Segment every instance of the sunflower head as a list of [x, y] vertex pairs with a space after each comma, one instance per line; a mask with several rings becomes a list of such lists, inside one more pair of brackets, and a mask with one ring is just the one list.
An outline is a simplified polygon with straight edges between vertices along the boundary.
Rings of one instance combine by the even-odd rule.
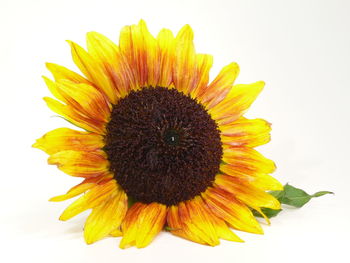
[[254, 210], [263, 215], [261, 208], [280, 209], [280, 203], [265, 191], [282, 189], [281, 183], [269, 175], [275, 168], [274, 163], [253, 149], [270, 141], [270, 124], [263, 119], [248, 119], [242, 116], [263, 88], [264, 82], [233, 85], [240, 69], [235, 62], [224, 67], [216, 77], [209, 83], [209, 72], [213, 62], [212, 56], [195, 52], [192, 30], [188, 25], [184, 26], [175, 37], [169, 29], [162, 29], [156, 38], [150, 34], [143, 20], [137, 25], [127, 26], [121, 30], [118, 46], [101, 34], [94, 32], [87, 33], [87, 50], [70, 41], [73, 60], [84, 76], [58, 65], [47, 62], [47, 67], [52, 73], [54, 80], [44, 77], [45, 82], [56, 99], [44, 98], [49, 108], [81, 129], [60, 128], [49, 132], [35, 142], [34, 147], [41, 149], [50, 155], [48, 161], [69, 175], [83, 178], [82, 182], [72, 188], [65, 194], [54, 197], [50, 201], [62, 201], [80, 195], [60, 216], [60, 220], [67, 220], [88, 209], [93, 209], [85, 222], [84, 233], [86, 242], [90, 244], [107, 236], [122, 236], [120, 247], [145, 247], [166, 225], [173, 234], [198, 243], [213, 246], [219, 244], [219, 238], [242, 242], [230, 228], [253, 233], [262, 233], [262, 229], [253, 215]]

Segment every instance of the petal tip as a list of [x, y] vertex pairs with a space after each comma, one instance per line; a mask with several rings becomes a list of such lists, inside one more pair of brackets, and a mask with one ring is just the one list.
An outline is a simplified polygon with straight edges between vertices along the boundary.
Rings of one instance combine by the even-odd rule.
[[123, 241], [123, 239], [120, 241], [119, 248], [123, 249], [127, 249], [125, 248], [131, 247], [131, 245], [129, 245]]
[[39, 140], [41, 139], [37, 139], [36, 142], [31, 145], [31, 147], [35, 148], [40, 149], [41, 144], [40, 144]]
[[178, 33], [177, 37], [178, 39], [182, 39], [186, 40], [193, 41], [194, 35], [193, 31], [190, 25], [188, 24], [187, 24], [183, 26]]
[[98, 240], [93, 240], [95, 239], [90, 236], [85, 234], [84, 235], [84, 239], [86, 244], [89, 245], [90, 245], [96, 242]]
[[51, 67], [53, 64], [54, 63], [47, 62], [46, 61], [45, 66], [49, 71]]
[[59, 218], [60, 221], [66, 221], [70, 218], [67, 218], [65, 215], [61, 215]]
[[43, 97], [42, 99], [47, 103], [53, 99], [49, 97]]
[[240, 69], [240, 67], [238, 63], [234, 62], [233, 62], [229, 64], [229, 68], [230, 66], [231, 68], [236, 70], [237, 71], [241, 70]]
[[41, 76], [45, 83], [48, 87], [50, 90], [50, 86], [51, 87], [56, 83], [49, 78], [43, 75]]
[[256, 83], [259, 88], [262, 89], [263, 89], [266, 83], [263, 81], [259, 81]]
[[257, 234], [264, 235], [264, 231], [260, 225], [258, 225], [260, 226], [256, 228], [256, 232], [253, 233]]
[[70, 40], [66, 40], [66, 41], [69, 45], [72, 51], [73, 50], [79, 45], [74, 42]]
[[57, 202], [62, 201], [60, 197], [61, 196], [54, 196], [56, 197], [52, 197], [47, 201], [52, 202]]
[[141, 18], [139, 21], [138, 25], [140, 26], [144, 26], [147, 27], [147, 25], [144, 19]]

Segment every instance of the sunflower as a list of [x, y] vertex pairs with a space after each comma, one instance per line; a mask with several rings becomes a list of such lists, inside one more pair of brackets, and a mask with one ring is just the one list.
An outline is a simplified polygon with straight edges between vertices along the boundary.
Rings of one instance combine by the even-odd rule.
[[270, 175], [275, 169], [274, 162], [261, 155], [254, 147], [267, 143], [270, 139], [270, 124], [262, 119], [246, 119], [243, 115], [263, 88], [264, 82], [233, 85], [240, 69], [235, 62], [225, 66], [209, 84], [209, 72], [213, 62], [212, 56], [195, 52], [192, 29], [186, 24], [175, 37], [169, 29], [162, 29], [156, 38], [149, 33], [145, 22], [141, 20], [138, 25], [126, 26], [121, 30], [119, 46], [99, 33], [91, 32], [87, 34], [87, 51], [75, 43], [69, 41], [73, 60], [84, 76], [56, 64], [47, 63], [47, 68], [53, 74], [54, 81], [44, 77], [47, 86], [57, 100], [48, 97], [44, 98], [49, 108], [81, 129], [59, 128], [46, 134], [33, 145], [49, 154], [48, 162], [71, 176], [84, 178], [82, 182], [72, 188], [65, 194], [54, 197], [50, 201], [61, 201], [82, 195], [65, 209], [59, 219], [65, 221], [88, 209], [93, 209], [85, 222], [84, 235], [86, 242], [90, 244], [107, 236], [122, 236], [120, 247], [146, 247], [163, 228], [177, 236], [202, 244], [213, 246], [218, 245], [220, 239], [243, 242], [230, 228], [251, 233], [262, 234], [263, 230], [254, 216], [253, 211], [260, 213], [268, 221], [261, 208], [280, 209], [280, 203], [266, 190], [282, 190], [282, 185]]

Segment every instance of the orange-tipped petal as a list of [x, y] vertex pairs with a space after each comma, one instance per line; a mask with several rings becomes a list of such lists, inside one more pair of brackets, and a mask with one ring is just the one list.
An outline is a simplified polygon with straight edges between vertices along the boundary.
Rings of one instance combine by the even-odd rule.
[[109, 76], [106, 73], [102, 67], [98, 66], [98, 61], [81, 47], [77, 44], [73, 42], [68, 41], [71, 47], [72, 56], [73, 60], [78, 67], [88, 79], [90, 81], [96, 85], [109, 99], [110, 102], [115, 103], [117, 100], [117, 93], [113, 82]]
[[160, 55], [161, 55], [157, 40], [151, 35], [144, 20], [140, 20], [139, 25], [141, 33], [143, 36], [143, 40], [145, 44], [146, 51], [145, 51], [147, 59], [147, 83], [150, 87], [151, 86], [155, 87], [159, 81], [161, 68], [160, 65]]
[[219, 238], [221, 238], [232, 241], [242, 242], [243, 241], [231, 231], [223, 220], [214, 215], [204, 202], [200, 196], [198, 196], [189, 201], [179, 203], [177, 206], [171, 206], [168, 212], [167, 221], [171, 232], [175, 235], [179, 236], [197, 243], [214, 246], [219, 244]]
[[268, 143], [270, 139], [271, 124], [266, 121], [262, 119], [247, 119], [242, 117], [237, 120], [228, 124], [224, 125], [219, 125], [219, 129], [221, 130], [221, 139], [224, 144], [236, 147], [237, 146], [243, 146], [254, 147], [262, 145]]
[[62, 116], [63, 118], [77, 126], [86, 130], [100, 134], [104, 134], [105, 132], [105, 123], [100, 121], [89, 118], [81, 114], [75, 110], [71, 106], [63, 104], [56, 100], [48, 97], [44, 97], [44, 101], [46, 102], [48, 107], [53, 111]]
[[58, 168], [69, 175], [81, 177], [92, 177], [107, 173], [108, 172], [109, 163], [105, 154], [103, 151], [89, 152], [68, 150], [55, 153], [48, 158], [48, 163], [52, 165], [57, 165]]
[[250, 162], [249, 166], [245, 165], [245, 167], [241, 165], [221, 164], [220, 167], [220, 171], [223, 173], [236, 178], [247, 181], [256, 187], [262, 190], [282, 190], [283, 188], [282, 184], [272, 177], [264, 172], [274, 169], [274, 166], [270, 165], [265, 166], [262, 164], [259, 165], [259, 161], [254, 164]]
[[113, 82], [117, 93], [119, 97], [123, 97], [127, 95], [131, 90], [136, 88], [135, 78], [132, 74], [132, 71], [127, 61], [123, 55], [122, 55], [118, 46], [106, 37], [99, 33], [95, 32], [89, 32], [87, 35], [87, 43], [88, 51], [98, 62], [101, 68], [103, 68], [106, 73]]
[[215, 185], [218, 187], [232, 193], [241, 201], [258, 212], [262, 217], [266, 220], [267, 224], [271, 224], [269, 218], [265, 215], [261, 209], [261, 207], [267, 207], [273, 209], [280, 209], [280, 204], [277, 199], [270, 195], [264, 192], [266, 190], [282, 190], [283, 187], [276, 179], [272, 178], [280, 185], [277, 187], [261, 187], [261, 185], [257, 185], [254, 179], [251, 181], [225, 175], [216, 175]]
[[36, 141], [33, 145], [33, 147], [40, 149], [51, 155], [61, 151], [71, 150], [80, 151], [95, 151], [102, 148], [104, 145], [103, 137], [95, 133], [74, 130], [67, 128], [58, 128], [47, 133]]
[[173, 72], [173, 78], [176, 89], [182, 92], [187, 95], [192, 89], [193, 76], [195, 78], [195, 71], [196, 55], [194, 46], [193, 41], [193, 31], [189, 25], [185, 25], [178, 33], [175, 39], [175, 58]]
[[[211, 214], [207, 213], [204, 207], [205, 205], [200, 196], [196, 196], [194, 199], [187, 201], [182, 205], [179, 206], [180, 218], [183, 213], [188, 214], [189, 218], [184, 217], [184, 224], [186, 224], [190, 231], [197, 235], [202, 239], [209, 245], [214, 246], [218, 245], [220, 243], [215, 229], [212, 223]], [[187, 210], [186, 212], [182, 213], [183, 210]]]
[[256, 220], [251, 211], [248, 207], [238, 200], [230, 193], [221, 189], [217, 188], [208, 188], [206, 192], [202, 194], [204, 200], [213, 213], [215, 215], [228, 223], [232, 227], [236, 229], [251, 233], [262, 234], [263, 232], [262, 228]]
[[62, 66], [52, 63], [46, 63], [46, 65], [47, 69], [51, 72], [55, 80], [55, 81], [66, 80], [76, 83], [82, 83], [91, 84], [89, 81], [80, 75]]
[[75, 201], [69, 206], [64, 210], [59, 219], [63, 221], [69, 220], [69, 219], [86, 210], [99, 206], [107, 201], [111, 196], [111, 194], [115, 193], [118, 189], [115, 180], [111, 180], [103, 184], [101, 184], [96, 186], [90, 190], [85, 194]]
[[[191, 230], [189, 228], [185, 223], [186, 220], [190, 221], [187, 210], [182, 209], [181, 216], [180, 215], [179, 211], [179, 207], [183, 205], [183, 203], [180, 203], [180, 204], [169, 207], [167, 217], [167, 222], [170, 228], [170, 230], [173, 234], [194, 242], [201, 244], [207, 244], [207, 242], [198, 235], [197, 235]], [[194, 228], [194, 226], [191, 227]]]
[[235, 63], [231, 63], [223, 68], [218, 75], [210, 84], [210, 85], [203, 89], [198, 96], [199, 100], [205, 105], [207, 109], [211, 109], [219, 103], [224, 100], [224, 99], [231, 89], [233, 84], [239, 73], [239, 66]]
[[212, 66], [213, 62], [213, 58], [211, 55], [205, 54], [197, 54], [196, 57], [195, 73], [193, 79], [191, 86], [191, 91], [190, 93], [192, 98], [195, 99], [197, 98], [199, 94], [203, 94], [203, 92], [207, 87], [209, 79], [209, 72]]
[[98, 176], [84, 179], [85, 180], [81, 183], [73, 187], [65, 194], [57, 196], [50, 198], [50, 200], [48, 201], [57, 202], [64, 201], [72, 198], [86, 192], [87, 191], [98, 185], [98, 184], [103, 182], [104, 183], [113, 178], [113, 175], [109, 174], [103, 174]]
[[83, 84], [73, 85], [68, 82], [60, 82], [59, 87], [68, 104], [74, 107], [78, 111], [94, 120], [107, 123], [109, 121], [111, 106], [107, 101], [105, 97], [97, 90], [93, 87], [87, 84]]
[[216, 174], [215, 184], [222, 189], [233, 194], [235, 197], [247, 205], [253, 208], [259, 207], [258, 208], [262, 207], [274, 209], [280, 209], [280, 202], [276, 198], [269, 194], [253, 186], [249, 183], [243, 180], [231, 176]]
[[212, 223], [219, 238], [221, 238], [229, 241], [240, 242], [245, 242], [240, 238], [237, 235], [231, 231], [225, 222], [225, 221], [214, 215], [210, 209], [211, 208], [206, 207], [207, 210], [209, 214], [213, 214], [211, 215], [212, 221]]
[[84, 229], [84, 234], [85, 240], [87, 244], [91, 244], [111, 234], [111, 232], [115, 234], [117, 230], [120, 226], [124, 218], [127, 211], [128, 204], [127, 203], [127, 196], [123, 190], [119, 188], [110, 197], [110, 198], [100, 205], [94, 208], [89, 216], [86, 221]]
[[159, 65], [159, 52], [157, 42], [154, 37], [150, 34], [148, 30], [145, 22], [141, 20], [138, 25], [126, 26], [121, 30], [119, 43], [121, 52], [123, 53], [127, 60], [132, 70], [137, 82], [138, 88], [144, 87], [150, 85], [155, 85], [158, 81], [160, 72]]
[[104, 123], [108, 122], [110, 114], [111, 106], [107, 101], [104, 95], [94, 87], [88, 84], [84, 83], [77, 84], [66, 80], [61, 80], [58, 82], [54, 82], [44, 76], [44, 79], [48, 87], [51, 92], [55, 97], [63, 102], [70, 108], [81, 115], [81, 116], [85, 116], [90, 119], [93, 124], [95, 122]]
[[211, 114], [212, 118], [216, 120], [219, 125], [223, 125], [232, 122], [236, 120], [244, 114], [248, 109], [262, 90], [265, 84], [263, 81], [261, 81], [251, 84], [241, 84], [233, 86], [230, 90], [226, 97], [218, 104], [210, 108], [209, 113]]
[[275, 163], [271, 160], [266, 158], [261, 154], [255, 150], [251, 148], [247, 147], [233, 147], [229, 148], [223, 148], [223, 155], [222, 160], [229, 165], [229, 167], [238, 171], [242, 173], [252, 174], [261, 173], [268, 174], [274, 172], [276, 168]]
[[50, 198], [50, 200], [48, 201], [55, 202], [59, 202], [67, 200], [79, 195], [86, 192], [87, 191], [96, 186], [96, 184], [92, 183], [84, 183], [73, 187], [65, 194], [57, 196]]
[[165, 205], [157, 203], [146, 204], [140, 203], [135, 203], [128, 211], [126, 216], [122, 224], [123, 237], [120, 243], [120, 248], [126, 248], [132, 246], [136, 246], [137, 248], [141, 248], [147, 246], [162, 229], [165, 223], [167, 209]]
[[158, 47], [159, 45], [160, 58], [159, 56], [160, 62], [160, 73], [158, 82], [158, 86], [164, 87], [168, 87], [171, 85], [172, 81], [172, 76], [173, 66], [175, 58], [175, 40], [173, 35], [171, 31], [167, 29], [162, 29], [159, 33], [157, 37]]
[[105, 36], [97, 32], [90, 32], [86, 34], [87, 43], [87, 47], [89, 54], [90, 54], [95, 58], [99, 60], [99, 62], [104, 63], [111, 63], [113, 60], [113, 63], [117, 62], [116, 59], [118, 58], [119, 48], [118, 46]]

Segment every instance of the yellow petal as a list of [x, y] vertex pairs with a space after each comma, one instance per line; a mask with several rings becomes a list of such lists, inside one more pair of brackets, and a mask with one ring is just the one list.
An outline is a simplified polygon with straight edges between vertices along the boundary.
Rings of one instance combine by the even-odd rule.
[[165, 223], [167, 209], [165, 205], [157, 203], [144, 204], [142, 203], [135, 203], [128, 211], [126, 216], [123, 222], [122, 227], [123, 237], [120, 243], [120, 248], [126, 248], [130, 246], [136, 246], [137, 248], [141, 248], [147, 246], [162, 229]]
[[87, 84], [73, 84], [69, 82], [61, 82], [57, 83], [59, 91], [64, 98], [67, 105], [74, 107], [77, 111], [84, 115], [88, 117], [105, 123], [109, 121], [111, 106], [107, 101], [105, 97], [97, 90], [94, 87]]
[[195, 198], [189, 201], [179, 203], [178, 206], [171, 206], [169, 209], [167, 219], [168, 224], [173, 234], [198, 243], [214, 246], [219, 244], [219, 238], [226, 239], [232, 241], [242, 242], [242, 240], [233, 233], [228, 227], [224, 221], [213, 214], [204, 202], [200, 196], [196, 196]]
[[225, 98], [218, 104], [211, 108], [210, 107], [209, 113], [211, 114], [212, 118], [216, 120], [219, 125], [223, 125], [232, 122], [236, 120], [244, 114], [262, 90], [265, 84], [263, 81], [261, 81], [251, 84], [241, 84], [233, 86]]
[[158, 82], [158, 86], [165, 87], [169, 87], [172, 82], [172, 73], [173, 65], [175, 57], [175, 44], [174, 37], [171, 31], [167, 29], [162, 29], [159, 33], [157, 37], [158, 47], [159, 45], [160, 59], [160, 74]]
[[199, 195], [193, 199], [179, 205], [180, 218], [183, 210], [187, 209], [186, 214], [188, 213], [189, 219], [185, 216], [183, 222], [193, 234], [198, 235], [202, 239], [208, 244], [212, 246], [216, 246], [220, 243], [215, 229], [212, 223], [212, 219], [210, 218], [210, 214], [208, 214], [204, 208], [204, 203]]
[[220, 171], [225, 174], [238, 179], [243, 180], [260, 189], [261, 190], [265, 191], [270, 190], [282, 190], [283, 188], [282, 184], [277, 180], [271, 176], [267, 174], [260, 172], [257, 170], [250, 170], [233, 166], [229, 164], [221, 164], [220, 167]]
[[63, 118], [77, 126], [86, 130], [100, 134], [104, 134], [105, 132], [105, 123], [97, 120], [92, 119], [82, 115], [73, 108], [68, 105], [63, 104], [58, 101], [48, 97], [44, 97], [44, 101], [46, 102], [48, 107], [53, 111], [62, 116]]
[[118, 190], [114, 179], [107, 182], [107, 183], [96, 186], [90, 190], [85, 194], [74, 202], [64, 210], [60, 217], [60, 220], [65, 221], [88, 209], [90, 209], [99, 206], [107, 201], [114, 192]]
[[131, 90], [136, 88], [135, 78], [134, 77], [127, 61], [123, 55], [122, 55], [118, 46], [106, 37], [96, 32], [89, 32], [87, 35], [87, 45], [89, 53], [93, 56], [111, 79], [116, 87], [116, 92], [118, 93], [118, 97], [123, 97], [127, 95]]
[[68, 41], [71, 47], [71, 49], [73, 60], [78, 67], [88, 79], [98, 87], [108, 97], [110, 102], [115, 103], [117, 100], [117, 93], [113, 82], [109, 76], [106, 73], [103, 68], [101, 68], [94, 57], [93, 57], [81, 47], [74, 42]]
[[271, 176], [266, 174], [260, 174], [255, 176], [250, 180], [250, 184], [264, 191], [276, 191], [283, 190], [283, 186], [278, 180]]
[[204, 207], [209, 215], [212, 221], [212, 223], [219, 238], [221, 238], [229, 241], [240, 242], [244, 242], [243, 240], [239, 238], [236, 234], [231, 231], [225, 222], [225, 221], [213, 214], [213, 212], [208, 208], [206, 204], [204, 204]]
[[50, 200], [48, 201], [55, 202], [59, 202], [67, 200], [79, 195], [87, 191], [96, 186], [96, 184], [92, 183], [85, 183], [75, 186], [69, 190], [66, 194], [61, 195], [50, 198]]
[[48, 158], [48, 163], [53, 165], [57, 165], [58, 168], [69, 175], [83, 177], [90, 177], [99, 175], [104, 174], [108, 172], [109, 163], [103, 151], [96, 152], [92, 152], [76, 151], [68, 150], [55, 153]]
[[62, 80], [67, 80], [76, 83], [82, 83], [91, 84], [89, 81], [80, 75], [62, 66], [52, 63], [46, 63], [46, 65], [47, 69], [51, 72], [56, 82], [57, 81]]
[[175, 42], [175, 58], [173, 72], [173, 78], [176, 89], [182, 92], [187, 95], [192, 90], [192, 86], [193, 78], [195, 75], [195, 69], [196, 55], [194, 46], [193, 41], [193, 31], [189, 25], [185, 25], [179, 32], [176, 37]]
[[230, 193], [221, 189], [213, 187], [215, 188], [208, 188], [206, 192], [202, 194], [204, 200], [213, 213], [213, 214], [227, 222], [230, 226], [236, 229], [251, 233], [262, 234], [263, 232], [262, 228], [256, 220], [251, 211], [251, 210], [238, 200]]
[[218, 174], [215, 180], [215, 185], [231, 193], [238, 199], [247, 205], [253, 208], [258, 207], [262, 207], [274, 209], [280, 209], [280, 203], [276, 198], [269, 194], [255, 187], [243, 180], [226, 175], [222, 175]]
[[86, 178], [83, 182], [73, 187], [65, 194], [53, 197], [48, 201], [57, 202], [64, 201], [68, 199], [72, 198], [86, 192], [99, 184], [110, 180], [113, 178], [113, 174], [103, 174], [98, 176], [90, 178]]
[[194, 100], [195, 99], [197, 98], [199, 94], [203, 94], [203, 93], [207, 87], [209, 79], [209, 72], [212, 66], [213, 62], [213, 58], [211, 55], [203, 54], [197, 54], [196, 57], [195, 76], [191, 85], [192, 87], [191, 92], [191, 96]]
[[[184, 205], [185, 204], [181, 203], [180, 204], [169, 207], [167, 217], [167, 222], [169, 226], [171, 229], [172, 234], [200, 244], [208, 244], [205, 240], [206, 238], [202, 239], [198, 234], [192, 232], [196, 232], [192, 229], [190, 230], [188, 226], [183, 222], [187, 222], [185, 221], [191, 222], [188, 214], [187, 209], [185, 209], [181, 208], [181, 215], [180, 217], [179, 207]], [[195, 228], [195, 226], [192, 226], [192, 228]], [[200, 233], [199, 229], [197, 232], [198, 232]]]
[[233, 84], [239, 73], [239, 66], [235, 63], [231, 63], [223, 68], [218, 75], [210, 84], [208, 87], [202, 89], [202, 91], [198, 95], [199, 100], [205, 105], [207, 109], [211, 109], [223, 100], [229, 92]]
[[36, 141], [33, 145], [33, 147], [40, 149], [51, 155], [60, 151], [70, 150], [83, 151], [95, 151], [102, 148], [104, 145], [103, 137], [95, 133], [88, 132], [82, 131], [78, 131], [67, 128], [58, 128], [47, 133], [42, 137], [36, 140]]
[[145, 46], [145, 51], [147, 63], [147, 82], [148, 86], [156, 86], [159, 81], [160, 73], [161, 70], [160, 65], [160, 52], [157, 40], [150, 34], [147, 28], [147, 26], [144, 20], [140, 20], [139, 25], [142, 36], [143, 34], [143, 39]]
[[223, 156], [222, 160], [230, 166], [230, 168], [235, 169], [243, 173], [251, 174], [254, 173], [262, 173], [266, 174], [274, 172], [276, 167], [273, 161], [264, 157], [264, 156], [255, 150], [248, 147], [233, 147], [229, 148], [223, 148]]
[[64, 97], [61, 93], [58, 87], [57, 83], [44, 76], [43, 77], [43, 78], [50, 92], [58, 99], [63, 102], [67, 102], [66, 101]]
[[94, 208], [89, 216], [86, 221], [84, 229], [84, 234], [85, 240], [87, 244], [91, 244], [107, 236], [114, 230], [114, 234], [116, 229], [120, 227], [121, 223], [125, 216], [128, 206], [127, 201], [127, 197], [124, 191], [119, 188], [111, 197], [100, 205]]
[[242, 117], [237, 120], [231, 123], [224, 125], [220, 125], [219, 128], [221, 131], [221, 139], [223, 143], [228, 145], [235, 146], [243, 146], [254, 147], [262, 145], [270, 141], [271, 124], [266, 121], [262, 119], [247, 119]]
[[44, 79], [49, 89], [54, 96], [79, 113], [79, 114], [100, 122], [108, 122], [110, 114], [111, 109], [111, 105], [107, 101], [105, 96], [99, 91], [94, 87], [88, 84], [84, 83], [77, 84], [66, 80], [61, 80], [58, 82], [54, 82], [44, 76]]
[[155, 86], [158, 82], [160, 70], [159, 69], [159, 54], [157, 42], [154, 37], [150, 34], [148, 30], [145, 22], [141, 20], [138, 25], [127, 26], [122, 29], [120, 35], [120, 49], [125, 56], [130, 66], [133, 71], [137, 83], [139, 88], [151, 85]]

